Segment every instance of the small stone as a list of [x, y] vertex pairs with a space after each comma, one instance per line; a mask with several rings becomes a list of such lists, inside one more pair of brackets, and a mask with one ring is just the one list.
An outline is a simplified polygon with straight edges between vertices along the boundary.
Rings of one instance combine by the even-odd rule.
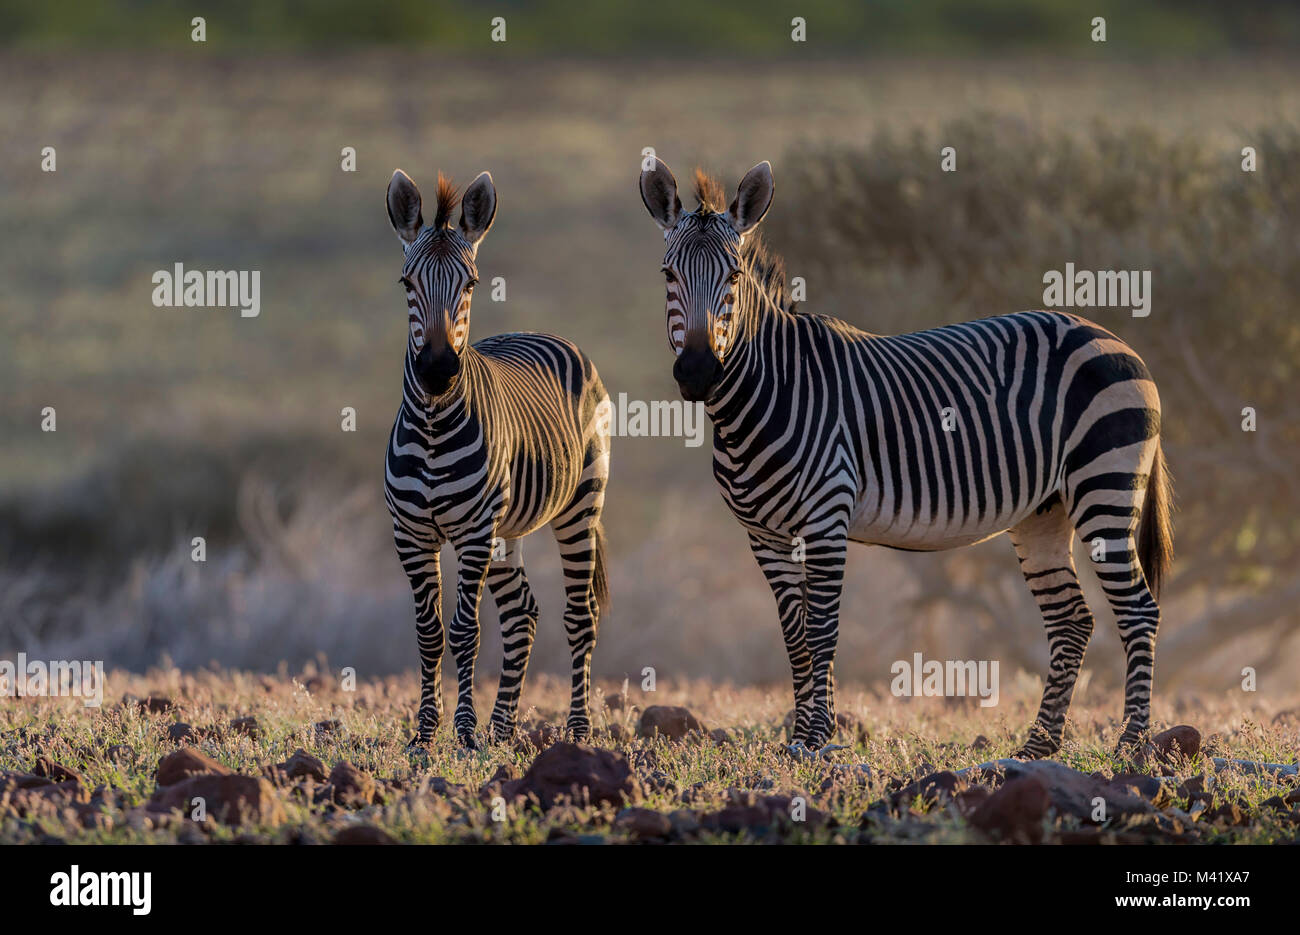
[[382, 845], [394, 845], [398, 842], [381, 829], [371, 825], [353, 825], [342, 829], [333, 836], [332, 843], [336, 845], [361, 845], [365, 846]]
[[626, 757], [616, 752], [568, 742], [560, 742], [539, 753], [521, 779], [505, 782], [502, 791], [507, 798], [533, 797], [546, 809], [565, 799], [620, 805], [635, 804], [640, 801], [641, 787]]
[[662, 737], [672, 740], [682, 740], [692, 733], [704, 733], [706, 729], [702, 723], [689, 709], [679, 706], [667, 706], [655, 705], [646, 708], [641, 717], [638, 728], [638, 736], [645, 738]]
[[229, 728], [231, 732], [245, 736], [251, 739], [260, 739], [262, 732], [260, 726], [254, 716], [243, 716], [230, 721]]
[[1152, 738], [1152, 744], [1161, 755], [1168, 759], [1174, 759], [1180, 756], [1184, 758], [1193, 758], [1199, 754], [1201, 747], [1201, 735], [1197, 729], [1188, 725], [1179, 725], [1161, 732]]
[[197, 731], [189, 724], [183, 722], [179, 722], [169, 726], [167, 730], [167, 736], [169, 741], [177, 744], [190, 743], [196, 742], [200, 739]]
[[157, 696], [152, 695], [136, 702], [138, 708], [142, 713], [153, 714], [164, 714], [174, 709], [175, 705], [171, 698], [163, 696]]
[[156, 780], [159, 786], [169, 786], [180, 782], [190, 777], [203, 774], [224, 775], [231, 775], [233, 771], [192, 747], [184, 747], [160, 759], [156, 773]]
[[970, 824], [999, 840], [1015, 843], [1041, 843], [1043, 836], [1043, 823], [1050, 801], [1047, 785], [1039, 777], [1030, 775], [1014, 778], [1008, 781], [974, 810], [969, 819]]
[[373, 804], [377, 791], [373, 778], [366, 773], [347, 761], [340, 761], [331, 771], [328, 777], [332, 800], [341, 805], [358, 807]]
[[311, 779], [317, 782], [325, 783], [327, 776], [323, 762], [299, 747], [286, 761], [275, 765], [274, 769], [290, 780], [305, 779]]
[[43, 755], [37, 757], [32, 771], [33, 775], [49, 779], [53, 782], [61, 782], [66, 781], [81, 782], [82, 778], [79, 774], [71, 769], [61, 765]]
[[637, 807], [623, 809], [615, 818], [614, 829], [626, 833], [633, 838], [639, 840], [662, 839], [668, 837], [672, 831], [672, 823], [668, 816], [652, 809]]

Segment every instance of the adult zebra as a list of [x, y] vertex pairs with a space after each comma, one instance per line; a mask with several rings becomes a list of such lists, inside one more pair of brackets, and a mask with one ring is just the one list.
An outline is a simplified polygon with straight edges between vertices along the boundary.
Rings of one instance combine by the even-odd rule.
[[672, 171], [658, 159], [639, 179], [644, 204], [665, 235], [668, 337], [677, 358], [672, 371], [686, 400], [703, 400], [714, 425], [714, 472], [725, 500], [748, 534], [753, 553], [774, 594], [795, 684], [795, 747], [816, 749], [829, 741], [835, 726], [832, 677], [846, 547], [849, 541], [922, 551], [956, 548], [1009, 531], [1025, 577], [1046, 623], [1051, 662], [1039, 713], [1018, 756], [1045, 757], [1060, 748], [1068, 704], [1093, 625], [1073, 564], [1071, 545], [1076, 533], [1099, 552], [1096, 571], [1118, 622], [1128, 662], [1121, 747], [1133, 744], [1148, 728], [1158, 608], [1153, 597], [1171, 559], [1170, 488], [1159, 441], [1160, 409], [1156, 389], [1142, 360], [1113, 334], [1075, 315], [1025, 312], [897, 336], [874, 336], [833, 318], [795, 312], [785, 296], [783, 267], [752, 234], [770, 206], [775, 184], [766, 161], [746, 174], [729, 209], [717, 183], [696, 171], [697, 210], [683, 213]]
[[414, 592], [421, 671], [421, 694], [414, 745], [430, 742], [441, 718], [441, 660], [444, 646], [439, 551], [445, 541], [454, 544], [459, 568], [456, 610], [446, 636], [457, 668], [458, 698], [453, 725], [462, 744], [475, 747], [474, 666], [479, 646], [478, 610], [485, 582], [500, 611], [505, 657], [491, 722], [493, 738], [502, 741], [514, 733], [520, 695], [535, 635], [538, 610], [523, 568], [520, 538], [549, 523], [559, 543], [566, 594], [564, 624], [572, 656], [572, 687], [567, 729], [578, 740], [588, 736], [590, 663], [601, 611], [608, 603], [601, 515], [609, 465], [608, 396], [592, 363], [574, 344], [556, 336], [532, 333], [502, 334], [468, 345], [471, 296], [478, 279], [475, 255], [495, 216], [496, 192], [489, 173], [481, 173], [465, 192], [458, 229], [449, 222], [458, 194], [440, 173], [434, 223], [424, 225], [420, 191], [409, 177], [397, 169], [387, 188], [387, 211], [406, 253], [401, 275], [410, 316], [402, 399], [386, 453], [386, 498], [393, 521], [397, 551]]

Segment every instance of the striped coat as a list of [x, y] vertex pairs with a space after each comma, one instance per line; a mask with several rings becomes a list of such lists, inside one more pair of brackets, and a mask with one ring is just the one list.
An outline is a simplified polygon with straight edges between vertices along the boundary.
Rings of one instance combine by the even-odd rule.
[[1126, 698], [1120, 743], [1131, 744], [1147, 729], [1158, 611], [1154, 596], [1171, 553], [1168, 483], [1160, 447], [1160, 403], [1153, 380], [1139, 356], [1107, 330], [1074, 315], [1030, 311], [898, 336], [874, 336], [833, 318], [796, 312], [783, 294], [783, 271], [752, 234], [774, 193], [770, 166], [761, 163], [745, 177], [730, 208], [723, 210], [715, 182], [697, 179], [698, 210], [682, 212], [671, 171], [661, 162], [641, 176], [642, 200], [665, 232], [668, 328], [683, 396], [703, 400], [714, 425], [714, 474], [729, 507], [747, 532], [755, 558], [773, 590], [792, 669], [796, 707], [795, 743], [816, 748], [828, 742], [834, 730], [833, 671], [846, 547], [849, 541], [917, 551], [950, 550], [1009, 532], [1046, 625], [1052, 661], [1039, 714], [1019, 754], [1043, 757], [1059, 748], [1072, 689], [1094, 624], [1074, 568], [1071, 545], [1077, 536], [1097, 555], [1096, 569], [1120, 628], [1127, 656]]
[[[600, 520], [609, 465], [608, 396], [591, 361], [571, 341], [545, 334], [504, 334], [468, 344], [470, 298], [477, 278], [476, 251], [495, 215], [495, 188], [485, 172], [466, 190], [459, 229], [448, 223], [456, 192], [440, 176], [435, 223], [424, 226], [418, 189], [400, 170], [389, 185], [389, 216], [405, 247], [403, 272], [410, 322], [401, 404], [390, 437], [385, 460], [385, 489], [397, 550], [415, 596], [421, 672], [421, 697], [415, 743], [429, 743], [441, 719], [441, 661], [445, 642], [450, 648], [457, 668], [458, 702], [453, 724], [462, 743], [475, 746], [474, 668], [479, 646], [478, 608], [485, 586], [499, 607], [505, 658], [491, 722], [494, 740], [507, 740], [515, 730], [520, 696], [536, 630], [538, 608], [523, 568], [521, 538], [548, 525], [559, 543], [566, 594], [564, 624], [572, 655], [572, 693], [567, 728], [579, 740], [588, 735], [590, 666], [601, 610], [608, 602]], [[456, 547], [458, 569], [455, 612], [447, 628], [442, 619], [439, 550], [445, 542]]]

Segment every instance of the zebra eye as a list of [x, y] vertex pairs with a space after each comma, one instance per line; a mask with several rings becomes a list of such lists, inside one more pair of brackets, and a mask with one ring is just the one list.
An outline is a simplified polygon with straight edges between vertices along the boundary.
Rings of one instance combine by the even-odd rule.
[[664, 273], [666, 282], [670, 284], [676, 282], [676, 279], [674, 275], [670, 270], [664, 269], [662, 272]]
[[727, 279], [728, 284], [734, 285], [738, 282], [740, 275], [739, 271], [735, 270], [729, 275]]

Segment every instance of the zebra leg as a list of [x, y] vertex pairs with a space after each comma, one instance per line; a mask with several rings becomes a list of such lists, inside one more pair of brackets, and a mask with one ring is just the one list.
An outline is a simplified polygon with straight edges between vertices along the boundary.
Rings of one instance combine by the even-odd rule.
[[[1135, 539], [1130, 531], [1127, 538], [1118, 542], [1106, 541], [1104, 556], [1096, 562], [1097, 574], [1116, 619], [1126, 657], [1125, 702], [1123, 712], [1123, 730], [1117, 745], [1117, 753], [1123, 753], [1135, 747], [1149, 731], [1155, 645], [1159, 621], [1159, 608], [1149, 589], [1138, 559]], [[1095, 543], [1104, 533], [1089, 537], [1085, 536], [1085, 542]]]
[[762, 541], [751, 533], [749, 539], [752, 552], [773, 594], [777, 607], [778, 617], [791, 668], [794, 692], [795, 720], [792, 742], [808, 745], [812, 695], [812, 659], [806, 640], [805, 568], [803, 564], [793, 558], [793, 543], [776, 547]]
[[490, 563], [491, 549], [490, 539], [486, 543], [458, 545], [458, 566], [457, 608], [449, 630], [448, 643], [457, 667], [458, 693], [457, 705], [454, 717], [454, 727], [461, 743], [472, 750], [478, 747], [474, 737], [477, 723], [473, 697], [475, 663], [479, 647], [480, 634], [478, 611]]
[[571, 703], [565, 730], [577, 741], [586, 740], [590, 733], [589, 695], [591, 659], [597, 637], [600, 614], [609, 601], [604, 535], [600, 522], [608, 476], [609, 448], [607, 430], [600, 427], [589, 441], [576, 492], [569, 506], [551, 522], [558, 543], [565, 582], [566, 605], [563, 618], [570, 649], [572, 668]]
[[838, 638], [838, 625], [847, 542], [843, 529], [838, 529], [823, 539], [808, 539], [806, 565], [806, 642], [812, 665], [810, 709], [807, 746], [815, 750], [828, 744], [836, 729], [836, 720], [833, 692], [833, 664]]
[[416, 633], [420, 661], [421, 689], [417, 720], [417, 732], [410, 745], [423, 745], [431, 742], [442, 717], [441, 666], [445, 636], [441, 612], [441, 585], [439, 543], [418, 543], [398, 532], [397, 539], [399, 557], [408, 576], [416, 606]]
[[1145, 475], [1134, 470], [1133, 463], [1149, 464], [1153, 444], [1144, 438], [1141, 443], [1112, 449], [1088, 465], [1089, 474], [1075, 484], [1070, 514], [1094, 565], [1095, 571], [1113, 612], [1126, 656], [1125, 700], [1121, 735], [1116, 751], [1121, 754], [1138, 744], [1149, 730], [1155, 644], [1160, 614], [1139, 561], [1135, 536], [1146, 490]]
[[566, 604], [563, 621], [570, 648], [572, 668], [571, 703], [565, 730], [577, 741], [586, 740], [590, 732], [589, 695], [591, 659], [597, 637], [601, 595], [604, 571], [596, 566], [604, 560], [600, 553], [603, 543], [596, 523], [584, 515], [573, 525], [556, 527], [554, 531], [559, 545], [565, 582]]
[[1049, 644], [1049, 671], [1038, 713], [1025, 742], [1012, 756], [1029, 759], [1048, 757], [1059, 751], [1063, 738], [1065, 721], [1077, 677], [1094, 628], [1094, 619], [1084, 599], [1072, 558], [1073, 526], [1061, 501], [1057, 498], [1010, 531], [1024, 577], [1043, 617]]
[[493, 563], [487, 576], [487, 586], [498, 606], [503, 644], [503, 661], [497, 698], [491, 718], [493, 740], [504, 743], [512, 737], [516, 729], [518, 706], [535, 636], [539, 611], [522, 565], [521, 544], [519, 540], [508, 540], [506, 561]]

